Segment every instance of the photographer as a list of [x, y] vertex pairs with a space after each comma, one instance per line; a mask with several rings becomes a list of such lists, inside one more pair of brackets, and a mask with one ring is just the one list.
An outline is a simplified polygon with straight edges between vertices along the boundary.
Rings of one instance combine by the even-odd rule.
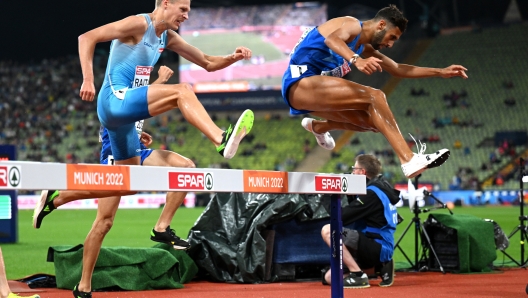
[[[394, 232], [399, 218], [394, 205], [400, 200], [399, 191], [394, 189], [381, 175], [381, 163], [374, 155], [358, 155], [352, 173], [356, 175], [367, 175], [367, 194], [359, 196], [348, 196], [348, 205], [342, 208], [342, 217], [343, 225], [353, 223], [353, 229], [343, 228], [343, 263], [350, 270], [350, 274], [343, 279], [344, 288], [365, 288], [370, 287], [367, 274], [362, 271], [364, 269], [375, 268], [376, 273], [383, 279], [378, 286], [387, 287], [393, 285], [394, 267], [392, 258], [394, 250]], [[330, 224], [323, 226], [321, 233], [323, 239], [329, 246], [331, 239]], [[323, 284], [330, 284], [332, 271], [328, 270], [323, 277]]]

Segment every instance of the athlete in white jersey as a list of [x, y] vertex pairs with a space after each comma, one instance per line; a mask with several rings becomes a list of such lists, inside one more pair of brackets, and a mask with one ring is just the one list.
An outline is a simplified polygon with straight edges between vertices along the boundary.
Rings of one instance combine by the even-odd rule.
[[420, 67], [397, 63], [377, 50], [392, 47], [406, 29], [407, 20], [395, 5], [380, 10], [373, 19], [362, 22], [352, 17], [339, 17], [330, 20], [303, 35], [290, 56], [290, 63], [283, 77], [282, 94], [292, 114], [310, 113], [325, 120], [315, 120], [311, 118], [303, 118], [302, 127], [314, 134], [319, 145], [330, 151], [336, 145], [328, 132], [332, 130], [369, 131], [383, 133], [401, 162], [403, 173], [410, 178], [417, 176], [427, 168], [431, 168], [441, 165], [449, 156], [449, 149], [442, 149], [430, 154], [425, 154], [425, 145], [416, 153], [412, 152], [399, 130], [398, 126], [382, 91], [358, 84], [342, 78], [349, 71], [356, 69], [368, 75], [384, 70], [396, 77], [409, 78], [441, 77], [445, 78], [456, 77], [467, 78], [464, 66], [452, 65], [443, 69]]

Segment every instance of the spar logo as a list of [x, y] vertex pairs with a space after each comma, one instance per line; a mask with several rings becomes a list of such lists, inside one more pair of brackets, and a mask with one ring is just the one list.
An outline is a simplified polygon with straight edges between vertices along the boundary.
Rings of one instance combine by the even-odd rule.
[[0, 187], [11, 187], [16, 188], [20, 186], [20, 184], [21, 172], [19, 168], [15, 166], [0, 166]]
[[169, 172], [169, 189], [190, 190], [212, 190], [214, 185], [212, 173], [205, 173], [183, 172]]
[[6, 166], [1, 166], [0, 169], [0, 187], [7, 187], [8, 183], [8, 171]]
[[348, 180], [346, 177], [332, 176], [315, 176], [315, 187], [316, 191], [326, 191], [331, 192], [329, 191], [342, 192], [346, 192], [348, 188]]
[[137, 66], [136, 69], [136, 75], [150, 75], [151, 71], [152, 71], [153, 67], [149, 66]]

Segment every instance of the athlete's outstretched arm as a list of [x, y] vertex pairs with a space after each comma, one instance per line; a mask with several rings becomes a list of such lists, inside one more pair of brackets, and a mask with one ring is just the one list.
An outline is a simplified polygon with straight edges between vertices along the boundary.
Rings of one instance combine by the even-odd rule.
[[93, 101], [95, 94], [93, 67], [93, 57], [96, 43], [104, 42], [116, 39], [133, 44], [137, 43], [146, 30], [148, 26], [144, 17], [140, 16], [131, 16], [124, 19], [111, 23], [102, 26], [87, 32], [79, 36], [78, 39], [79, 54], [83, 77], [83, 83], [81, 87], [80, 95], [83, 100], [89, 101]]
[[467, 79], [468, 77], [466, 73], [467, 69], [460, 65], [454, 65], [444, 68], [434, 68], [420, 67], [412, 65], [395, 63], [395, 61], [376, 50], [370, 45], [365, 45], [365, 49], [363, 53], [364, 57], [375, 57], [381, 60], [381, 64], [382, 68], [394, 76], [404, 78], [416, 78], [439, 77], [447, 78], [454, 77], [460, 77]]
[[232, 54], [224, 56], [213, 56], [207, 55], [197, 48], [188, 43], [178, 34], [172, 30], [168, 30], [168, 35], [167, 48], [177, 53], [187, 60], [200, 66], [210, 72], [222, 69], [240, 60], [251, 58], [251, 50], [245, 47], [237, 47]]

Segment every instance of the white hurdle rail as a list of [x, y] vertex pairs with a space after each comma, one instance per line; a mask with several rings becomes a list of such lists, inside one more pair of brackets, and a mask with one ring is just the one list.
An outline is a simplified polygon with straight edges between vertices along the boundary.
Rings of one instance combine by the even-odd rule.
[[226, 169], [204, 168], [185, 168], [163, 167], [84, 164], [72, 164], [18, 161], [0, 161], [0, 190], [38, 190], [45, 189], [68, 190], [108, 190], [147, 191], [183, 191], [206, 192], [286, 193], [327, 194], [366, 194], [366, 180], [364, 175], [311, 173], [305, 172], [290, 172]]
[[332, 197], [330, 210], [331, 218], [331, 235], [330, 260], [332, 271], [331, 298], [342, 298], [344, 294], [343, 287], [341, 200], [340, 194], [366, 194], [366, 177], [363, 175], [268, 171], [203, 168], [185, 168], [163, 167], [81, 164], [70, 164], [16, 161], [0, 161], [0, 190], [88, 190], [95, 191], [99, 190], [150, 191], [173, 191], [218, 192], [298, 194], [339, 194]]

